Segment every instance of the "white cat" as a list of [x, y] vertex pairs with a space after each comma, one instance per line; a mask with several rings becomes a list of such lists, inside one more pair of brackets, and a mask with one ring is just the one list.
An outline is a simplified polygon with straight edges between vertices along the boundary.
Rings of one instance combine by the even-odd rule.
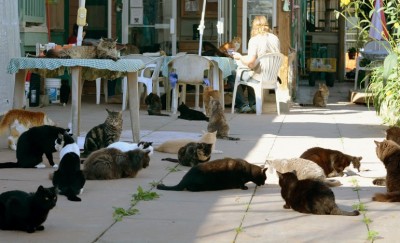
[[341, 185], [340, 181], [336, 180], [328, 180], [325, 175], [324, 171], [319, 165], [314, 162], [310, 160], [299, 158], [293, 158], [289, 159], [282, 159], [268, 160], [266, 161], [270, 168], [271, 168], [270, 172], [273, 173], [273, 169], [274, 169], [281, 173], [292, 172], [294, 169], [296, 172], [296, 174], [299, 180], [308, 179], [316, 179], [320, 180], [324, 182], [328, 185], [332, 187]]
[[149, 155], [152, 155], [154, 150], [153, 145], [152, 147], [152, 142], [145, 142], [133, 143], [121, 141], [117, 141], [119, 142], [115, 142], [109, 145], [107, 148], [114, 148], [118, 149], [123, 152], [125, 152], [136, 149], [140, 149], [150, 151]]

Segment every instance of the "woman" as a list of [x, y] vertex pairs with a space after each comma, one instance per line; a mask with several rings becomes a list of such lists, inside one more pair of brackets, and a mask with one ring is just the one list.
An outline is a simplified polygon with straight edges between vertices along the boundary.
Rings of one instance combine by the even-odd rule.
[[[238, 69], [246, 69], [242, 74], [241, 80], [247, 80], [250, 78], [261, 81], [261, 69], [259, 65], [256, 65], [257, 58], [267, 53], [271, 53], [280, 52], [280, 43], [278, 37], [271, 33], [265, 16], [256, 16], [252, 22], [251, 37], [248, 44], [248, 54], [244, 55], [234, 52], [233, 57], [237, 61]], [[238, 86], [235, 102], [239, 113], [255, 113], [255, 96], [253, 88], [247, 85], [248, 95], [248, 101], [244, 98], [242, 86]], [[235, 81], [234, 79], [228, 79], [229, 86], [233, 88]]]

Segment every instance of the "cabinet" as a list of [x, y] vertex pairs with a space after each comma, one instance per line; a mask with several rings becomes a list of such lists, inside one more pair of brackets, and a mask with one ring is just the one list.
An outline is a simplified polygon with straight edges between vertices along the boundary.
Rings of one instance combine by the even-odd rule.
[[200, 17], [202, 12], [203, 5], [203, 1], [207, 1], [206, 4], [205, 18], [217, 18], [218, 14], [218, 1], [212, 0], [181, 0], [181, 17], [185, 18], [186, 16], [187, 18], [194, 17]]

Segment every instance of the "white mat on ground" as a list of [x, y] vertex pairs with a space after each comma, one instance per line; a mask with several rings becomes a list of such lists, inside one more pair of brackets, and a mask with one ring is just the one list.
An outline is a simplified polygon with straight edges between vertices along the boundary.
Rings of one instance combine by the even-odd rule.
[[[191, 139], [198, 140], [202, 135], [202, 133], [191, 133], [187, 132], [169, 131], [159, 131], [144, 130], [140, 131], [140, 141], [153, 142], [153, 146], [156, 146], [168, 140], [179, 139], [183, 138], [187, 139]], [[132, 131], [130, 130], [124, 130], [121, 134], [120, 141], [122, 141], [133, 142], [132, 135]], [[81, 136], [78, 137], [77, 142], [79, 146], [80, 149], [83, 150], [85, 138], [86, 134], [82, 133], [81, 132]]]

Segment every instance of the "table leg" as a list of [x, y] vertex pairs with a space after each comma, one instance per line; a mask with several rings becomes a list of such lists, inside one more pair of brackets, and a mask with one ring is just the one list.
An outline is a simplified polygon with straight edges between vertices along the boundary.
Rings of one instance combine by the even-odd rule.
[[71, 106], [71, 123], [73, 136], [75, 140], [79, 137], [80, 133], [79, 126], [80, 128], [80, 120], [81, 98], [82, 87], [81, 72], [81, 67], [72, 67], [71, 70], [72, 87], [71, 92], [72, 99]]
[[139, 100], [138, 89], [137, 72], [130, 72], [127, 74], [128, 92], [128, 97], [129, 107], [131, 122], [133, 141], [137, 143], [140, 142], [140, 130], [139, 109]]
[[[15, 78], [14, 94], [13, 101], [13, 108], [15, 109], [19, 109], [23, 107], [25, 96], [25, 84], [26, 70], [22, 69], [16, 73]], [[39, 94], [36, 95], [38, 95], [37, 98], [39, 98]]]

